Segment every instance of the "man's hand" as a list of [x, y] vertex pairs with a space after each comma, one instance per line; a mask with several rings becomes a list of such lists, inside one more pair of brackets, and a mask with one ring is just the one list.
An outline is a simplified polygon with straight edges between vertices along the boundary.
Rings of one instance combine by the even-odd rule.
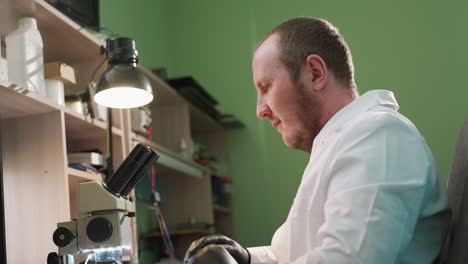
[[207, 236], [199, 239], [193, 242], [190, 246], [186, 254], [184, 260], [185, 264], [191, 257], [195, 255], [204, 248], [211, 245], [215, 245], [226, 250], [235, 260], [239, 264], [250, 264], [250, 254], [247, 249], [246, 249], [241, 246], [235, 241], [225, 236], [221, 235], [215, 235], [211, 236]]
[[228, 253], [228, 251], [221, 246], [217, 245], [208, 245], [200, 250], [194, 255], [189, 258], [188, 260], [184, 260], [184, 263], [189, 264], [238, 264], [234, 258]]

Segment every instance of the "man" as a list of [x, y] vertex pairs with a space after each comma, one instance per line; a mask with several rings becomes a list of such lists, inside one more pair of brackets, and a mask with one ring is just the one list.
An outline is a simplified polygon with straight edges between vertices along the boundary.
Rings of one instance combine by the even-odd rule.
[[[409, 120], [397, 112], [398, 104], [390, 91], [371, 91], [359, 97], [354, 80], [353, 66], [350, 50], [337, 29], [325, 20], [312, 18], [297, 18], [285, 22], [275, 28], [259, 44], [255, 50], [252, 63], [254, 82], [258, 92], [257, 117], [269, 120], [282, 136], [284, 143], [292, 148], [310, 152], [310, 159], [287, 219], [274, 235], [270, 246], [245, 249], [236, 242], [224, 236], [205, 237], [191, 244], [185, 260], [192, 263], [237, 263], [241, 264], [270, 263], [310, 264], [315, 263], [433, 263], [436, 259], [444, 241], [449, 219], [446, 190], [440, 178], [432, 155], [422, 136]], [[210, 254], [218, 257], [207, 258]]]

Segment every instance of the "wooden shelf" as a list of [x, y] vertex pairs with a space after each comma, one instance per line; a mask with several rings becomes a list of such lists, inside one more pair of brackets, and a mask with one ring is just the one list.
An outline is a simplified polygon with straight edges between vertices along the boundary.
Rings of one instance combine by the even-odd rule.
[[182, 103], [187, 102], [190, 106], [190, 115], [193, 132], [200, 132], [216, 130], [223, 130], [222, 126], [212, 118], [205, 113], [204, 113], [181, 96], [177, 92], [174, 88], [170, 86], [164, 81], [150, 70], [142, 66], [138, 66], [145, 74], [150, 81], [153, 87], [154, 97], [155, 99], [153, 103], [161, 105], [162, 104], [169, 104]]
[[[10, 6], [0, 8], [0, 20], [4, 23], [1, 28], [2, 37], [14, 30], [18, 25], [17, 20], [21, 17], [33, 17], [37, 20], [38, 28], [41, 34], [43, 41], [43, 45], [44, 63], [54, 62], [58, 61], [63, 62], [75, 68], [77, 84], [65, 87], [65, 94], [75, 93], [83, 90], [91, 79], [92, 74], [101, 63], [105, 61], [105, 55], [101, 53], [101, 46], [105, 46], [105, 42], [97, 38], [82, 27], [63, 14], [44, 0], [29, 0], [27, 1], [8, 1]], [[96, 71], [96, 77], [105, 70], [105, 64]]]
[[204, 113], [196, 107], [190, 104], [190, 113], [191, 125], [191, 129], [193, 133], [201, 133], [221, 131], [225, 129], [216, 121], [205, 113]]
[[100, 46], [106, 44], [89, 33], [82, 27], [67, 17], [44, 0], [35, 0], [35, 8], [32, 13], [27, 9], [18, 11], [25, 16], [34, 16], [38, 22], [38, 26], [42, 36], [48, 36], [43, 38], [44, 44], [44, 58], [46, 62], [63, 61], [70, 65], [85, 63], [90, 61], [103, 60], [105, 56], [100, 54]]
[[[132, 136], [131, 137], [133, 141], [136, 141], [142, 143], [151, 147], [156, 150], [163, 152], [178, 159], [186, 161], [184, 159], [184, 158], [173, 151], [169, 149], [154, 142], [149, 141], [148, 139], [143, 136], [139, 135], [135, 134], [137, 133], [132, 132]], [[187, 162], [189, 162], [188, 159]]]
[[76, 177], [82, 179], [83, 183], [85, 181], [97, 181], [101, 182], [103, 177], [97, 174], [87, 172], [72, 168], [68, 167], [67, 170], [67, 174], [70, 176]]
[[153, 88], [154, 99], [153, 104], [167, 104], [182, 103], [186, 101], [171, 87], [164, 81], [150, 70], [140, 65], [137, 67], [142, 70], [145, 75], [150, 81]]
[[156, 151], [164, 153], [184, 163], [201, 170], [206, 174], [211, 174], [213, 173], [210, 169], [199, 164], [191, 160], [189, 160], [185, 158], [171, 150], [160, 145], [154, 142], [151, 142], [147, 139], [142, 136], [138, 135], [136, 135], [133, 131], [132, 133], [132, 140], [140, 142], [149, 146], [155, 149]]
[[[87, 140], [99, 138], [105, 138], [107, 131], [107, 125], [105, 122], [95, 119], [89, 117], [82, 114], [77, 113], [67, 108], [64, 108], [65, 116], [65, 124], [67, 135], [67, 139], [74, 141], [75, 140]], [[123, 133], [121, 129], [113, 126], [112, 132], [114, 136], [123, 136]]]
[[[67, 133], [73, 137], [78, 137], [72, 139], [85, 139], [101, 137], [105, 137], [107, 127], [106, 123], [75, 112], [65, 107], [56, 104], [47, 98], [32, 92], [29, 92], [7, 81], [2, 80], [0, 83], [0, 119], [16, 118], [55, 111], [64, 110]], [[116, 136], [122, 136], [123, 132], [120, 128], [114, 127], [112, 132]]]
[[[209, 230], [197, 229], [193, 230], [185, 230], [173, 231], [169, 233], [171, 237], [172, 236], [176, 236], [193, 235], [209, 235], [213, 234], [213, 232]], [[144, 235], [145, 238], [160, 238], [162, 237], [161, 233], [157, 232], [153, 232], [155, 233], [149, 233]]]
[[215, 212], [226, 214], [231, 214], [231, 209], [215, 204], [213, 204], [214, 213]]
[[164, 81], [150, 70], [142, 66], [138, 66], [145, 74], [150, 81], [153, 87], [153, 91], [155, 99], [153, 103], [158, 105], [167, 104], [172, 104], [188, 102], [190, 106], [190, 116], [192, 127], [192, 131], [197, 132], [201, 132], [217, 130], [223, 130], [223, 127], [217, 122], [205, 113], [204, 113], [181, 96], [177, 92], [174, 88], [170, 86]]
[[57, 111], [61, 109], [61, 107], [48, 99], [37, 94], [26, 90], [14, 84], [7, 81], [0, 80], [0, 119], [16, 118], [30, 115], [34, 115], [48, 112]]

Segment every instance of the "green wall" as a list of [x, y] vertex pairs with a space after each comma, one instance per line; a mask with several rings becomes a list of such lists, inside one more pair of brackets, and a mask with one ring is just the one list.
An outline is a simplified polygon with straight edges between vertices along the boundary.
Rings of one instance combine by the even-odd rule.
[[170, 17], [168, 0], [145, 0], [139, 1], [117, 0], [102, 0], [100, 3], [100, 22], [101, 26], [109, 29], [119, 36], [126, 37], [130, 37], [135, 40], [137, 49], [140, 57], [140, 63], [150, 68], [165, 65], [171, 60], [169, 53], [171, 43], [167, 39], [173, 28], [167, 26]]
[[400, 105], [400, 111], [411, 119], [421, 131], [432, 149], [444, 177], [448, 174], [454, 144], [463, 119], [468, 112], [468, 83], [466, 71], [468, 67], [468, 35], [467, 24], [468, 2], [460, 1], [443, 2], [439, 1], [324, 1], [298, 0], [294, 1], [240, 0], [236, 1], [204, 0], [142, 0], [138, 1], [108, 0], [101, 2], [101, 24], [112, 29], [121, 35], [135, 38], [141, 55], [141, 63], [149, 67], [164, 65], [167, 69], [170, 77], [192, 75], [213, 95], [220, 101], [220, 111], [233, 113], [247, 125], [247, 129], [233, 130], [229, 133], [229, 143], [231, 174], [234, 181], [234, 213], [236, 237], [245, 246], [268, 244], [273, 233], [286, 217], [308, 157], [304, 154], [285, 147], [276, 131], [265, 121], [257, 120], [255, 114], [256, 93], [252, 81], [250, 62], [252, 50], [258, 40], [274, 26], [289, 18], [300, 16], [323, 17], [338, 26], [353, 51], [357, 84], [361, 93], [374, 89], [384, 89], [393, 90]]

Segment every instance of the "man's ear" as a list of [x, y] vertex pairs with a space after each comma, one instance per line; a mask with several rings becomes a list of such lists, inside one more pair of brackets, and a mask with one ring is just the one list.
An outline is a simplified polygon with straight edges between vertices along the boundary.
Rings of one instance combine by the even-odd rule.
[[314, 90], [318, 91], [319, 90], [323, 89], [328, 80], [328, 69], [326, 64], [324, 60], [318, 55], [313, 54], [306, 57], [305, 69], [308, 74], [307, 73], [308, 82], [312, 82], [314, 85]]

